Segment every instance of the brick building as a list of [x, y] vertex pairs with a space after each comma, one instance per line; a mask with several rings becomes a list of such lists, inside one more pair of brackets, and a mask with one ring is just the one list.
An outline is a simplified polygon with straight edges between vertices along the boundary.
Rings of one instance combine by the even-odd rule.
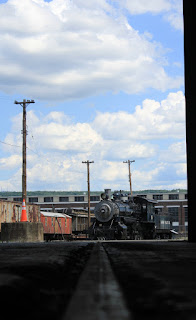
[[148, 199], [157, 200], [157, 205], [156, 203], [155, 207], [160, 215], [168, 215], [170, 218], [171, 223], [170, 227], [181, 234], [185, 234], [186, 235], [188, 231], [188, 197], [187, 192], [169, 192], [167, 193], [150, 193], [142, 194], [143, 197], [147, 197]]

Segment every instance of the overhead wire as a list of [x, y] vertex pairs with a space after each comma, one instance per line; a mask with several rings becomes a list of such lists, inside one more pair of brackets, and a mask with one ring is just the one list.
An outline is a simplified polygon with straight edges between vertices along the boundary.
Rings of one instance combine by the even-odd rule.
[[[52, 164], [52, 162], [45, 157], [45, 156], [38, 152], [36, 148], [36, 151], [35, 151], [29, 147], [27, 145], [26, 148], [32, 152], [40, 157], [45, 159], [48, 163]], [[22, 145], [18, 146], [20, 145], [17, 145], [5, 142], [1, 140], [0, 139], [0, 143], [6, 145], [13, 147], [22, 148]], [[74, 173], [78, 173], [82, 174], [86, 173], [82, 170], [80, 171], [76, 170], [78, 171], [74, 171]], [[31, 137], [33, 140], [35, 142], [32, 130], [31, 132]], [[95, 178], [91, 179], [94, 180], [94, 179]]]
[[4, 142], [0, 140], [0, 143], [14, 147], [22, 148], [21, 147], [21, 146], [11, 144]]

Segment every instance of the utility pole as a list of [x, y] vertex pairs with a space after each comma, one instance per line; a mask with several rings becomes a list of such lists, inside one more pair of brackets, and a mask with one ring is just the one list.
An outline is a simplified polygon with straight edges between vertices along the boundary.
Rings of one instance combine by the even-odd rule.
[[130, 164], [136, 161], [134, 160], [126, 160], [128, 161], [123, 161], [123, 163], [128, 163], [129, 177], [130, 189], [131, 195], [132, 197], [132, 188], [131, 177], [131, 173]]
[[14, 103], [16, 104], [20, 104], [23, 108], [23, 128], [21, 132], [23, 134], [23, 138], [22, 155], [22, 202], [24, 199], [26, 204], [26, 191], [27, 187], [26, 182], [26, 138], [27, 134], [26, 125], [26, 106], [30, 104], [31, 103], [35, 103], [34, 100], [26, 100], [24, 98], [22, 102], [15, 101]]
[[90, 163], [94, 163], [94, 161], [92, 161], [86, 160], [88, 161], [83, 161], [81, 162], [87, 164], [87, 176], [88, 192], [88, 229], [90, 226]]

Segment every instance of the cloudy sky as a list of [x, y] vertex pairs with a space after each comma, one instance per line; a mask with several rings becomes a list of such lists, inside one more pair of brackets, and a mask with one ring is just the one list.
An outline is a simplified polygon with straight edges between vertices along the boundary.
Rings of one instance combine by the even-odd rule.
[[87, 190], [86, 165], [81, 162], [88, 160], [95, 162], [90, 166], [91, 174], [91, 190], [101, 190], [107, 188], [128, 190], [128, 166], [122, 162], [129, 159], [136, 162], [131, 164], [133, 190], [150, 189], [167, 189], [186, 188], [185, 112], [184, 87], [183, 28], [182, 0], [16, 0], [15, 0], [0, 0], [0, 106], [1, 110], [0, 125], [0, 190], [21, 191], [22, 107], [14, 104], [14, 100], [34, 99], [36, 104], [30, 104], [27, 109], [27, 168], [27, 190]]

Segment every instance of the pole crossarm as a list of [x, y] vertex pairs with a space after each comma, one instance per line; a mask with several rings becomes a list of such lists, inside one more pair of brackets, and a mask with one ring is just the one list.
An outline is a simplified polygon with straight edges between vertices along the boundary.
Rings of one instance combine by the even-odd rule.
[[134, 160], [126, 160], [128, 161], [123, 161], [123, 163], [131, 163], [136, 161]]
[[35, 103], [35, 101], [33, 100], [25, 100], [25, 98], [22, 102], [18, 101], [16, 101], [15, 99], [14, 104], [20, 104], [23, 108], [24, 102], [27, 106], [28, 105], [31, 103]]
[[94, 161], [90, 161], [88, 160], [86, 161], [82, 161], [82, 163], [90, 163], [88, 164], [93, 163], [94, 163]]

